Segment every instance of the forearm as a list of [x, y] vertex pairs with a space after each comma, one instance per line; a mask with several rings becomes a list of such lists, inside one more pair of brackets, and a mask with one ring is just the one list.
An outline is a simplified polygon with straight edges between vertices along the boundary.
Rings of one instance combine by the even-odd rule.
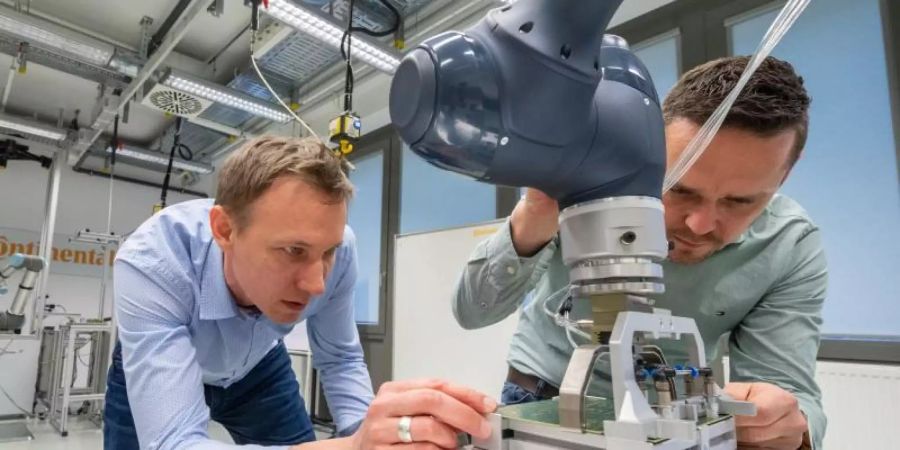
[[317, 441], [296, 445], [289, 448], [289, 450], [349, 450], [353, 448], [353, 437], [347, 437], [345, 438], [340, 438]]
[[359, 423], [363, 419], [374, 396], [365, 362], [358, 363], [329, 363], [320, 365], [318, 369], [322, 375], [322, 383], [335, 424], [339, 435], [344, 436], [353, 432]]
[[530, 214], [527, 202], [523, 199], [517, 205], [511, 214], [509, 222], [513, 248], [518, 256], [525, 257], [534, 256], [553, 239], [558, 231], [558, 222], [555, 216], [546, 217]]
[[514, 209], [509, 220], [511, 231], [512, 244], [518, 256], [523, 257], [530, 257], [535, 255], [555, 237], [559, 229], [558, 221], [559, 207], [556, 200], [537, 190], [528, 188]]
[[511, 236], [511, 226], [508, 220], [490, 239], [479, 244], [464, 268], [454, 295], [453, 312], [459, 324], [465, 329], [474, 329], [497, 323], [516, 311], [527, 293], [546, 270], [556, 249], [556, 243], [552, 240], [535, 255], [528, 258], [519, 257], [513, 246]]
[[272, 446], [250, 445], [241, 445], [229, 444], [209, 439], [203, 439], [203, 440], [187, 443], [177, 444], [170, 448], [188, 450], [289, 450], [289, 446]]

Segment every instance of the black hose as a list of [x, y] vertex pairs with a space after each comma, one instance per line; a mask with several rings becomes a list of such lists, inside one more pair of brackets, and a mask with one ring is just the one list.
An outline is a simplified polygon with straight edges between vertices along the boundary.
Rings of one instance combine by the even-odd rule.
[[394, 33], [399, 29], [402, 18], [398, 10], [387, 0], [378, 0], [381, 4], [390, 10], [395, 19], [393, 26], [387, 30], [377, 32], [363, 27], [351, 27], [352, 32], [361, 32], [368, 35], [376, 37], [382, 37], [390, 35]]
[[160, 204], [161, 208], [165, 208], [166, 204], [167, 193], [169, 186], [176, 150], [182, 158], [186, 160], [190, 160], [194, 157], [192, 151], [185, 145], [180, 143], [180, 134], [183, 120], [181, 116], [176, 117], [174, 138], [163, 183], [161, 195], [161, 200]]
[[[351, 60], [353, 22], [353, 16], [355, 0], [350, 0], [349, 4], [348, 19], [348, 27], [342, 37], [341, 46], [341, 52], [346, 62], [344, 100], [344, 111], [352, 111], [352, 96], [354, 83]], [[346, 52], [343, 46], [346, 41]]]
[[[112, 147], [111, 151], [110, 162], [111, 168], [114, 168], [116, 160], [116, 154], [119, 147], [118, 136], [119, 120], [119, 116], [120, 115], [116, 114], [114, 122], [113, 134], [112, 139]], [[109, 172], [113, 175], [113, 169]]]

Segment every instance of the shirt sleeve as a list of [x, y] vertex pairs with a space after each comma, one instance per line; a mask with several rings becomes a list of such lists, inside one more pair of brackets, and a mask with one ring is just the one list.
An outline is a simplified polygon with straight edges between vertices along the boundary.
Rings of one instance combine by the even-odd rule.
[[320, 299], [329, 302], [308, 318], [307, 328], [314, 367], [320, 372], [325, 393], [339, 435], [344, 436], [351, 434], [356, 430], [364, 417], [374, 396], [370, 377], [364, 357], [356, 325], [353, 301], [353, 295], [357, 277], [357, 260], [355, 239], [348, 228], [347, 247], [343, 257], [336, 264], [334, 275], [339, 277], [332, 294], [326, 299]]
[[527, 293], [532, 290], [546, 271], [558, 245], [557, 239], [553, 239], [534, 255], [526, 258], [518, 256], [512, 243], [510, 223], [508, 218], [504, 225], [492, 236], [479, 244], [473, 252], [464, 268], [456, 289], [453, 302], [453, 314], [459, 324], [466, 329], [475, 329], [491, 325], [500, 321], [512, 314], [522, 303]]
[[811, 227], [795, 241], [782, 279], [776, 283], [733, 331], [730, 338], [731, 381], [758, 381], [772, 383], [794, 394], [808, 422], [810, 439], [814, 449], [820, 449], [827, 422], [821, 402], [821, 392], [814, 378], [817, 353], [819, 347], [822, 318], [821, 310], [826, 295], [827, 281], [827, 265], [818, 230]]
[[161, 264], [154, 266], [151, 272], [139, 269], [121, 259], [115, 263], [115, 305], [126, 383], [127, 394], [141, 449], [163, 450], [188, 449], [197, 450], [254, 449], [262, 446], [236, 446], [209, 440], [207, 429], [210, 414], [205, 402], [201, 369], [196, 360], [196, 351], [192, 343], [188, 327], [193, 313], [187, 303], [181, 299], [193, 297], [189, 283], [181, 282]]

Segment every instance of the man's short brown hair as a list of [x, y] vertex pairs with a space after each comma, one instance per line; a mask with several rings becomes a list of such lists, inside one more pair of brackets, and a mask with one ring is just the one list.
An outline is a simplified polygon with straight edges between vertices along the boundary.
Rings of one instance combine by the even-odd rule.
[[[740, 93], [727, 115], [722, 127], [734, 127], [766, 136], [773, 135], [788, 129], [797, 130], [789, 165], [793, 165], [799, 157], [807, 139], [809, 118], [808, 111], [811, 100], [805, 88], [802, 77], [798, 76], [790, 63], [769, 56], [761, 64]], [[696, 67], [684, 74], [666, 98], [663, 105], [663, 113], [666, 125], [679, 118], [688, 119], [698, 125], [702, 125], [733, 89], [749, 61], [749, 56], [735, 56], [713, 60]]]
[[354, 189], [347, 175], [351, 167], [345, 159], [337, 156], [323, 144], [314, 138], [301, 138], [267, 136], [256, 138], [248, 142], [228, 157], [219, 173], [215, 203], [224, 207], [229, 213], [235, 216], [239, 227], [247, 224], [252, 203], [264, 193], [277, 178], [284, 176], [296, 176], [319, 190], [336, 203], [349, 200], [352, 196]]

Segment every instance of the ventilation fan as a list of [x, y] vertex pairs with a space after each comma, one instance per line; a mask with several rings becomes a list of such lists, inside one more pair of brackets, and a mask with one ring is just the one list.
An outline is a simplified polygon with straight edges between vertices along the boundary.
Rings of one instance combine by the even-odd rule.
[[149, 107], [168, 114], [191, 118], [196, 117], [203, 113], [212, 103], [209, 101], [188, 93], [160, 84], [157, 84], [143, 97], [142, 104]]

